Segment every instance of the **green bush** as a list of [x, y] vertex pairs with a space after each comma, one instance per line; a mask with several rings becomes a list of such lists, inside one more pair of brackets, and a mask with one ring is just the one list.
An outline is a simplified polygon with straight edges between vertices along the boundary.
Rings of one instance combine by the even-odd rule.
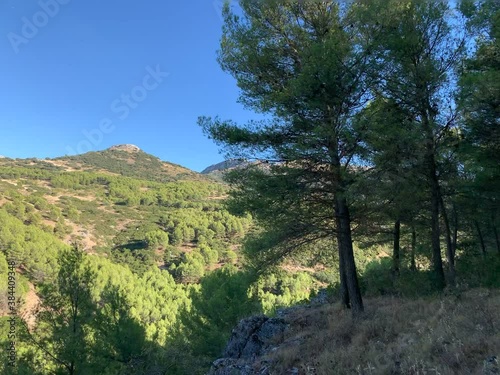
[[202, 256], [198, 253], [184, 254], [185, 259], [179, 264], [175, 272], [176, 279], [183, 283], [195, 283], [199, 281], [203, 277], [205, 273], [205, 269], [204, 260]]
[[496, 254], [487, 254], [486, 256], [472, 255], [464, 255], [456, 260], [457, 281], [470, 287], [500, 288], [500, 257]]
[[314, 273], [314, 277], [319, 281], [322, 283], [325, 283], [329, 285], [332, 285], [338, 282], [339, 278], [338, 273], [330, 269], [326, 269], [328, 270], [323, 270], [317, 271]]
[[218, 262], [219, 256], [217, 250], [211, 249], [208, 245], [204, 244], [200, 245], [199, 246], [200, 253], [203, 257], [206, 265], [209, 266]]
[[230, 335], [231, 331], [240, 319], [260, 311], [259, 304], [257, 300], [249, 295], [248, 291], [252, 278], [249, 274], [239, 271], [233, 266], [226, 266], [211, 273], [202, 279], [199, 288], [193, 288], [190, 294], [192, 301], [192, 307], [190, 311], [185, 310], [181, 315], [181, 319], [184, 325], [185, 338], [189, 341], [192, 352], [195, 356], [206, 356], [210, 358], [215, 358], [221, 353]]
[[412, 271], [404, 268], [400, 270], [399, 275], [394, 275], [392, 271], [392, 258], [386, 257], [368, 263], [363, 273], [360, 278], [360, 285], [362, 292], [367, 295], [374, 296], [390, 294], [407, 297], [414, 297], [428, 295], [432, 294], [436, 292], [432, 280], [432, 272], [428, 271]]
[[307, 272], [300, 272], [289, 274], [282, 271], [277, 271], [260, 277], [258, 281], [252, 285], [251, 293], [260, 301], [262, 309], [266, 314], [273, 314], [279, 308], [301, 303], [308, 301], [311, 293], [315, 286], [313, 279]]
[[392, 260], [389, 258], [380, 258], [380, 259], [369, 262], [366, 266], [364, 271], [360, 279], [360, 287], [363, 293], [370, 295], [382, 295], [394, 292], [392, 288], [392, 278], [391, 274]]

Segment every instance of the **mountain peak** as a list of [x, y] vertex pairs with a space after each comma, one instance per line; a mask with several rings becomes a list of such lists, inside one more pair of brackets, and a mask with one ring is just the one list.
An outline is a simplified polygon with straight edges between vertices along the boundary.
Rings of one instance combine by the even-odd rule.
[[202, 174], [208, 174], [216, 172], [223, 172], [233, 168], [241, 166], [245, 164], [245, 160], [241, 159], [229, 159], [224, 161], [210, 166], [204, 169], [201, 173]]
[[116, 150], [120, 151], [133, 152], [138, 152], [142, 150], [137, 146], [132, 144], [121, 144], [119, 145], [115, 145], [110, 147], [108, 150], [112, 151]]

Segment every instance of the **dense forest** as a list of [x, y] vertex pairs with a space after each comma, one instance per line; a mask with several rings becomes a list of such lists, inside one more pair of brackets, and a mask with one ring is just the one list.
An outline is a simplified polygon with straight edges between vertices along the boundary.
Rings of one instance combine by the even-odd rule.
[[[317, 356], [318, 373], [383, 374], [387, 367], [360, 370], [362, 354], [396, 339], [405, 326], [420, 324], [415, 312], [461, 326], [461, 314], [439, 298], [460, 298], [473, 288], [500, 288], [500, 5], [497, 0], [472, 1], [384, 0], [341, 2], [240, 0], [238, 7], [225, 6], [223, 31], [218, 58], [221, 68], [236, 79], [244, 106], [267, 117], [247, 124], [201, 116], [198, 125], [226, 152], [228, 169], [207, 176], [161, 160], [138, 149], [114, 149], [55, 159], [0, 159], [0, 374], [204, 374], [222, 353], [234, 326], [243, 318], [257, 314], [277, 315], [284, 306], [306, 305], [321, 289], [336, 306], [324, 311], [345, 328], [322, 329], [320, 324], [302, 324], [304, 335], [359, 348], [351, 357], [337, 353], [320, 358], [320, 350], [302, 350], [303, 355]], [[467, 337], [432, 324], [442, 343], [444, 336], [461, 343], [462, 352], [470, 353], [467, 366], [500, 344], [498, 327], [491, 316], [488, 345], [483, 337], [467, 343]], [[439, 364], [437, 346], [428, 350], [436, 373], [467, 373], [474, 370], [458, 362]], [[286, 373], [302, 353], [280, 357], [274, 373]], [[365, 339], [347, 343], [347, 330], [365, 329]], [[427, 307], [416, 310], [416, 301], [423, 298]], [[375, 314], [369, 307], [370, 302], [380, 307]], [[402, 373], [430, 373], [416, 369]], [[407, 301], [399, 307], [393, 298]], [[392, 297], [384, 303], [373, 298]]]

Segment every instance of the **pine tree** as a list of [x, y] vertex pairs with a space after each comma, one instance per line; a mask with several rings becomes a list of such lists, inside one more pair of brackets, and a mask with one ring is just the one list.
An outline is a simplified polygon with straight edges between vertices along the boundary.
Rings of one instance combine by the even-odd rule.
[[43, 307], [37, 315], [37, 324], [36, 331], [30, 335], [30, 341], [37, 349], [42, 351], [49, 361], [57, 368], [59, 372], [71, 375], [83, 373], [91, 373], [91, 368], [88, 329], [94, 318], [94, 308], [92, 303], [90, 290], [94, 276], [89, 267], [84, 264], [84, 253], [76, 247], [61, 253], [59, 259], [60, 270], [56, 282], [50, 285], [46, 284], [42, 289]]
[[[410, 122], [418, 126], [419, 136], [413, 141], [422, 143], [422, 159], [420, 168], [424, 174], [423, 185], [428, 195], [431, 230], [432, 263], [436, 287], [443, 289], [445, 282], [441, 252], [441, 242], [440, 219], [447, 217], [443, 200], [443, 179], [444, 172], [443, 159], [449, 150], [445, 146], [448, 140], [453, 137], [453, 130], [457, 128], [456, 112], [453, 108], [453, 87], [456, 69], [462, 61], [466, 38], [459, 20], [454, 18], [447, 2], [426, 0], [418, 1], [380, 1], [366, 2], [365, 19], [369, 25], [365, 29], [368, 35], [382, 31], [384, 35], [373, 54], [373, 62], [379, 66], [375, 71], [377, 84], [374, 89], [379, 96], [389, 99], [404, 113], [408, 114]], [[448, 245], [447, 252], [450, 268], [453, 264], [453, 255]], [[373, 16], [376, 12], [379, 16], [375, 20]]]
[[461, 5], [462, 10], [468, 21], [469, 30], [476, 38], [476, 48], [473, 55], [467, 59], [461, 72], [460, 83], [459, 103], [464, 124], [464, 141], [461, 149], [462, 161], [469, 171], [468, 180], [462, 187], [462, 191], [468, 202], [466, 206], [470, 207], [468, 214], [474, 218], [473, 223], [484, 252], [484, 242], [482, 230], [486, 227], [490, 227], [498, 253], [500, 254], [500, 183], [500, 134], [500, 11], [498, 1], [492, 0], [486, 0], [481, 2], [463, 1]]
[[352, 244], [349, 190], [353, 172], [352, 164], [359, 141], [352, 127], [352, 117], [366, 101], [370, 67], [367, 59], [370, 41], [359, 38], [359, 24], [356, 20], [357, 6], [345, 6], [336, 2], [258, 2], [249, 0], [240, 2], [244, 17], [233, 14], [227, 5], [224, 11], [225, 22], [219, 60], [223, 69], [235, 77], [242, 92], [240, 100], [248, 107], [272, 117], [268, 122], [252, 122], [245, 126], [239, 126], [233, 123], [201, 118], [200, 123], [211, 137], [232, 149], [236, 158], [255, 158], [264, 162], [260, 171], [252, 167], [233, 180], [244, 193], [234, 195], [264, 226], [277, 232], [274, 238], [283, 256], [306, 243], [326, 237], [334, 237], [338, 244], [341, 280], [341, 297], [344, 305], [351, 306], [354, 315], [364, 310], [359, 288]]

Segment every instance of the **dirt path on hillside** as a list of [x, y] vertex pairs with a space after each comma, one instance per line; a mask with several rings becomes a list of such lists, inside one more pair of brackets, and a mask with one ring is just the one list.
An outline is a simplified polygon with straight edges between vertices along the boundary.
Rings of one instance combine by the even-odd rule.
[[25, 302], [21, 308], [20, 307], [19, 315], [26, 323], [29, 329], [32, 330], [36, 323], [36, 313], [39, 307], [41, 301], [39, 297], [36, 293], [34, 285], [31, 283], [29, 283], [29, 290], [25, 297]]

